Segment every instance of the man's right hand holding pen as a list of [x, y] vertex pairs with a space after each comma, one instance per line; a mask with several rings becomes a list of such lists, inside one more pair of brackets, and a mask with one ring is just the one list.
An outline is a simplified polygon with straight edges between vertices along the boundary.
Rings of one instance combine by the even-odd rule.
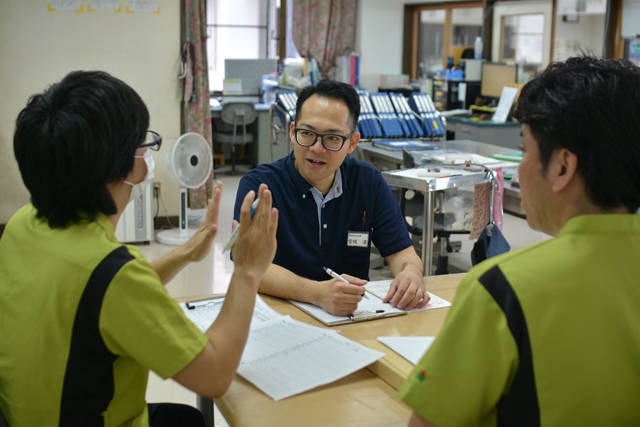
[[365, 291], [364, 287], [368, 282], [365, 280], [345, 274], [341, 274], [339, 279], [334, 278], [327, 281], [320, 282], [316, 282], [311, 297], [313, 304], [321, 307], [329, 313], [338, 316], [347, 316], [352, 314], [357, 308], [359, 303], [363, 298]]

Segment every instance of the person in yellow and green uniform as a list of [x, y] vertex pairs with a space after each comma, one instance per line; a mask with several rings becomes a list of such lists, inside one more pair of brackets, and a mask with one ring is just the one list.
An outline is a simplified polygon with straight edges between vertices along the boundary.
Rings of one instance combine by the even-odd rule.
[[522, 202], [529, 226], [554, 237], [549, 240], [484, 261], [470, 271], [462, 281], [441, 333], [400, 390], [399, 397], [414, 410], [409, 426], [623, 426], [640, 425], [640, 233], [640, 138], [640, 69], [629, 61], [577, 57], [551, 64], [523, 87], [513, 116], [523, 123], [522, 136], [523, 159], [518, 169]]
[[[187, 264], [207, 257], [217, 230], [222, 184], [217, 184], [203, 225], [188, 242], [150, 264], [136, 247], [119, 243], [114, 233], [117, 222], [130, 200], [138, 198], [153, 176], [154, 161], [149, 150], [158, 149], [163, 139], [149, 129], [149, 114], [140, 96], [125, 83], [103, 72], [72, 72], [42, 93], [32, 97], [17, 118], [14, 139], [14, 154], [32, 200], [10, 219], [0, 240], [0, 407], [10, 426], [121, 426], [152, 427], [204, 426], [204, 418], [196, 409], [183, 405], [147, 404], [144, 398], [150, 369], [163, 378], [170, 378], [202, 396], [219, 397], [227, 390], [235, 374], [246, 341], [259, 281], [274, 257], [276, 245], [277, 211], [271, 208], [271, 192], [264, 186], [246, 196], [241, 209], [242, 227], [233, 250], [235, 268], [221, 314], [204, 334], [192, 324], [163, 287]], [[252, 220], [249, 208], [257, 195], [261, 201]]]

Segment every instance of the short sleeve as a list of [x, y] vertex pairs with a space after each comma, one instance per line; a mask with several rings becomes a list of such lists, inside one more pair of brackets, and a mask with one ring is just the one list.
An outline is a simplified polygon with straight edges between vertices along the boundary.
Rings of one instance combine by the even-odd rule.
[[117, 355], [134, 359], [141, 365], [152, 370], [165, 379], [174, 376], [195, 358], [204, 348], [209, 338], [201, 332], [184, 314], [177, 303], [170, 297], [153, 268], [141, 255], [133, 260], [124, 265], [114, 277], [105, 295], [100, 316], [100, 332], [109, 350]]
[[462, 282], [442, 330], [431, 347], [399, 390], [399, 397], [419, 415], [439, 427], [479, 425], [495, 425], [497, 403], [509, 388], [517, 369], [517, 347], [501, 309], [485, 288], [474, 278], [468, 276]]

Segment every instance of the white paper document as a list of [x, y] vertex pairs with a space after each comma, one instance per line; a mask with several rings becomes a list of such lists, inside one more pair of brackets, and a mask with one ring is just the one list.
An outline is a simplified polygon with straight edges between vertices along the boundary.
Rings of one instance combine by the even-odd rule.
[[[203, 332], [208, 329], [218, 316], [224, 302], [224, 298], [216, 298], [214, 299], [200, 301], [192, 303], [181, 303], [179, 304], [186, 316]], [[254, 308], [251, 324], [252, 327], [257, 324], [278, 318], [283, 317], [282, 315], [271, 308], [256, 294], [256, 302]], [[188, 307], [194, 307], [192, 310]]]
[[504, 123], [506, 120], [515, 100], [518, 93], [518, 89], [517, 88], [505, 86], [503, 88], [501, 96], [499, 100], [498, 106], [493, 116], [492, 117], [492, 121], [497, 122]]
[[238, 370], [239, 374], [276, 401], [292, 396], [335, 381], [369, 365], [384, 356], [384, 353], [369, 348], [346, 338], [336, 333], [292, 320], [288, 315], [284, 317], [252, 326]]
[[[388, 292], [391, 284], [393, 280], [384, 280], [380, 281], [373, 281], [364, 286], [367, 290], [380, 298], [384, 298]], [[430, 301], [425, 307], [419, 308], [415, 308], [408, 311], [410, 312], [427, 310], [440, 308], [447, 307], [451, 306], [451, 303], [427, 291], [430, 297]]]
[[413, 364], [414, 366], [418, 363], [435, 340], [435, 337], [399, 337], [396, 336], [392, 337], [378, 337], [378, 341], [391, 349]]

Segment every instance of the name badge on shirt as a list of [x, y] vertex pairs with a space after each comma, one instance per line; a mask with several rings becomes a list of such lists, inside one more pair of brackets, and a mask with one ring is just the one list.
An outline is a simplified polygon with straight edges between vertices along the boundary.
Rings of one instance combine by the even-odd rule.
[[350, 247], [365, 247], [365, 248], [369, 246], [369, 240], [370, 236], [369, 232], [355, 231], [348, 231], [348, 235], [347, 246]]

